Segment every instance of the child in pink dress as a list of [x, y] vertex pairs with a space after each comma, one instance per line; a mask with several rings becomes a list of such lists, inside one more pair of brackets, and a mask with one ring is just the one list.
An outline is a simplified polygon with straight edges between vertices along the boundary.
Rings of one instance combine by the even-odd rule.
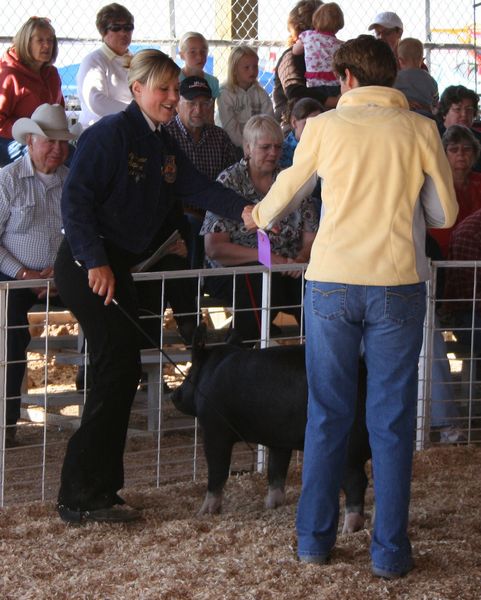
[[335, 52], [342, 43], [335, 34], [344, 27], [344, 14], [337, 3], [327, 3], [320, 6], [313, 14], [312, 22], [313, 30], [308, 30], [301, 33], [292, 50], [295, 55], [304, 54], [306, 66], [306, 87], [322, 87], [327, 96], [337, 96], [341, 93], [338, 81], [332, 70], [332, 59]]

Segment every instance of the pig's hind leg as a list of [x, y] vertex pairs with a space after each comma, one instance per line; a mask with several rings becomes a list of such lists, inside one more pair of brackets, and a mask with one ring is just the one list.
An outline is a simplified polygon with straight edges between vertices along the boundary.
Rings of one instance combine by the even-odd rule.
[[342, 486], [346, 499], [345, 519], [342, 533], [353, 533], [363, 529], [365, 521], [364, 510], [365, 496], [368, 480], [365, 470], [365, 464], [371, 457], [371, 451], [369, 443], [369, 437], [366, 425], [366, 390], [367, 372], [364, 361], [359, 362], [359, 371], [358, 394], [355, 418], [349, 438], [345, 471]]
[[368, 481], [363, 464], [359, 464], [355, 466], [346, 466], [342, 487], [345, 493], [346, 500], [345, 517], [342, 533], [353, 533], [362, 530], [365, 522], [364, 509], [364, 499]]
[[266, 508], [271, 509], [277, 508], [285, 503], [285, 483], [292, 453], [292, 449], [269, 448], [268, 469], [268, 493], [265, 502]]

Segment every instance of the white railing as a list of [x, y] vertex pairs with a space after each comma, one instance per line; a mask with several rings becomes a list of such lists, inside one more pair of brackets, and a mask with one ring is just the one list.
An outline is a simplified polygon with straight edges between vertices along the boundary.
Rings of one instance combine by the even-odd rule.
[[[33, 282], [0, 282], [0, 506], [35, 499], [50, 499], [55, 497], [65, 444], [80, 420], [85, 392], [76, 391], [74, 383], [76, 368], [86, 362], [85, 353], [69, 339], [64, 348], [60, 340], [49, 335], [49, 326], [54, 319], [53, 312], [47, 302], [42, 324], [45, 334], [40, 344], [36, 337], [26, 363], [31, 370], [42, 372], [44, 383], [26, 390], [22, 395], [22, 413], [17, 432], [18, 446], [5, 448], [6, 358], [6, 340], [9, 333], [7, 310], [10, 289], [48, 286], [52, 282], [40, 280]], [[456, 328], [437, 322], [440, 300], [435, 293], [437, 276], [449, 268], [467, 267], [481, 267], [481, 263], [434, 263], [428, 293], [428, 307], [425, 326], [425, 339], [420, 360], [416, 448], [421, 449], [438, 440], [444, 429], [457, 429], [470, 443], [479, 443], [481, 438], [478, 422], [481, 412], [481, 385], [476, 376], [476, 349], [473, 335], [470, 348], [456, 342]], [[133, 407], [125, 458], [126, 485], [159, 485], [166, 481], [192, 479], [205, 476], [206, 470], [197, 424], [194, 419], [182, 415], [175, 410], [164, 387], [164, 380], [179, 382], [181, 377], [159, 351], [143, 351], [142, 360], [147, 379], [140, 389]], [[223, 275], [232, 277], [233, 295], [235, 299], [236, 274], [261, 274], [263, 285], [259, 345], [264, 348], [274, 342], [270, 334], [271, 288], [270, 271], [263, 266], [135, 274], [136, 281], [158, 281], [161, 286], [165, 280], [189, 277], [195, 278], [197, 291], [196, 318], [211, 321], [211, 343], [219, 343], [227, 330], [228, 319], [218, 319], [215, 310], [231, 314], [234, 321], [239, 309], [235, 304], [213, 307], [201, 293], [203, 283], [207, 277]], [[159, 313], [164, 317], [158, 345], [185, 371], [190, 357], [189, 352], [169, 325], [163, 293]], [[254, 452], [242, 444], [234, 451], [233, 470], [263, 470], [266, 460], [262, 450]], [[281, 328], [292, 344], [302, 342], [303, 322], [295, 326], [284, 321]], [[70, 370], [66, 388], [60, 389], [52, 379], [60, 367]], [[305, 265], [279, 265], [272, 268], [274, 272], [300, 270], [303, 276]], [[439, 350], [441, 332], [447, 348]], [[455, 414], [442, 421], [454, 406]], [[215, 329], [213, 322], [222, 325], [225, 329]], [[476, 328], [473, 309], [472, 332]]]

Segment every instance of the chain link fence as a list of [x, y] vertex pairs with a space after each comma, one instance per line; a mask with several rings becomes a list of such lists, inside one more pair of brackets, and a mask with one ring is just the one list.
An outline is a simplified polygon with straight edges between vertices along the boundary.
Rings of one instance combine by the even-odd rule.
[[[226, 78], [227, 59], [231, 46], [243, 42], [255, 45], [258, 49], [260, 60], [260, 81], [269, 93], [272, 89], [273, 69], [286, 44], [287, 34], [286, 22], [288, 13], [295, 4], [294, 0], [210, 0], [200, 3], [193, 3], [189, 0], [131, 0], [124, 3], [136, 18], [132, 47], [133, 52], [145, 47], [159, 47], [181, 63], [178, 53], [177, 43], [182, 34], [192, 30], [201, 32], [209, 41], [209, 58], [205, 69], [222, 81]], [[377, 13], [385, 10], [396, 11], [404, 22], [404, 35], [421, 39], [426, 44], [426, 61], [441, 91], [448, 85], [461, 84], [477, 90], [480, 59], [476, 51], [478, 30], [475, 23], [481, 19], [481, 7], [475, 8], [472, 0], [392, 0], [387, 4], [381, 0], [358, 0], [354, 2], [339, 2], [345, 14], [345, 26], [337, 36], [344, 40], [368, 32], [368, 27]], [[99, 35], [95, 27], [95, 14], [108, 1], [84, 0], [61, 2], [53, 0], [20, 0], [15, 3], [3, 3], [0, 30], [0, 51], [4, 51], [9, 45], [14, 34], [29, 17], [36, 15], [50, 18], [60, 41], [60, 50], [56, 65], [62, 78], [64, 95], [73, 100], [77, 94], [75, 78], [80, 61], [99, 44]]]

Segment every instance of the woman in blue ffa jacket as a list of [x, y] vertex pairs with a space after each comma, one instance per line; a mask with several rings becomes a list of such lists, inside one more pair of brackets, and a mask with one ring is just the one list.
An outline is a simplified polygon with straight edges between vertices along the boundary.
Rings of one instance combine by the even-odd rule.
[[200, 174], [162, 127], [174, 116], [178, 98], [178, 67], [169, 57], [157, 50], [144, 50], [133, 56], [129, 73], [129, 83], [134, 100], [125, 111], [104, 118], [86, 130], [79, 141], [62, 197], [62, 207], [65, 235], [55, 266], [55, 281], [63, 301], [76, 316], [87, 338], [92, 379], [80, 426], [69, 441], [63, 466], [57, 507], [62, 520], [69, 522], [101, 521], [118, 522], [138, 519], [141, 513], [127, 505], [116, 493], [123, 487], [123, 454], [131, 406], [141, 374], [140, 351], [141, 337], [125, 313], [138, 322], [137, 294], [131, 275], [131, 267], [150, 254], [176, 229], [182, 229], [182, 200], [230, 218], [240, 220], [247, 200]]

